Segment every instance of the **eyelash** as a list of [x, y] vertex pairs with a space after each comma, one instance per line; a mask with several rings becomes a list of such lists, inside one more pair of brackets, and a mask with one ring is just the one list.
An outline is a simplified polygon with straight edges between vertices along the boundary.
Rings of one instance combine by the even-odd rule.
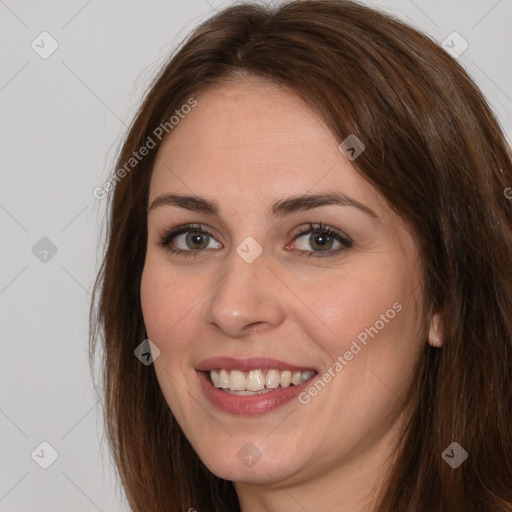
[[[293, 241], [307, 234], [316, 232], [327, 235], [332, 238], [341, 243], [343, 247], [337, 249], [332, 251], [314, 251], [296, 250], [301, 256], [318, 257], [327, 257], [334, 256], [353, 246], [353, 242], [347, 235], [343, 235], [332, 228], [321, 223], [314, 225], [309, 222], [309, 228], [302, 231], [294, 236]], [[191, 250], [183, 250], [170, 247], [172, 240], [179, 235], [190, 232], [212, 236], [209, 232], [203, 229], [201, 225], [197, 224], [185, 224], [187, 225], [178, 226], [166, 232], [161, 238], [158, 245], [164, 248], [172, 254], [187, 256], [198, 257], [200, 253], [205, 249]]]

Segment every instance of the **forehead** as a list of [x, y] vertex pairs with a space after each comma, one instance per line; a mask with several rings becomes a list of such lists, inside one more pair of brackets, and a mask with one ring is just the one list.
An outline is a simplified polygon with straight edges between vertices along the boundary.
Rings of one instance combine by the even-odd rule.
[[384, 206], [379, 194], [353, 167], [338, 149], [339, 141], [312, 109], [292, 91], [265, 80], [250, 77], [231, 84], [219, 85], [209, 89], [197, 97], [197, 106], [180, 121], [160, 147], [153, 170], [150, 191], [150, 199], [163, 192], [193, 193], [199, 195], [217, 193], [220, 202], [232, 199], [240, 201], [251, 198], [268, 203], [280, 196], [334, 190], [353, 196], [380, 209]]

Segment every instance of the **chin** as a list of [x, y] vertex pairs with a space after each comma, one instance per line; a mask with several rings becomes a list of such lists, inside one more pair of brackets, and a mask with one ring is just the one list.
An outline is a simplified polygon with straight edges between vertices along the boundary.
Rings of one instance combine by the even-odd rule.
[[246, 439], [238, 441], [230, 440], [228, 446], [219, 446], [213, 451], [209, 448], [204, 451], [196, 451], [207, 468], [218, 477], [238, 483], [266, 485], [272, 485], [292, 477], [298, 473], [305, 464], [298, 460], [290, 459], [291, 451], [282, 445], [276, 451], [263, 440], [254, 443]]

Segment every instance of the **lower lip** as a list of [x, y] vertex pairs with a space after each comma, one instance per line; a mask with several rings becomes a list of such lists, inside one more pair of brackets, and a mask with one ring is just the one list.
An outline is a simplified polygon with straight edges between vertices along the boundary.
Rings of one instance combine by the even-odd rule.
[[222, 411], [233, 414], [251, 416], [266, 413], [284, 405], [296, 397], [309, 386], [318, 376], [318, 374], [307, 381], [297, 385], [275, 390], [270, 392], [257, 395], [236, 395], [228, 393], [217, 388], [210, 382], [206, 373], [201, 371], [197, 372], [203, 391], [212, 404]]

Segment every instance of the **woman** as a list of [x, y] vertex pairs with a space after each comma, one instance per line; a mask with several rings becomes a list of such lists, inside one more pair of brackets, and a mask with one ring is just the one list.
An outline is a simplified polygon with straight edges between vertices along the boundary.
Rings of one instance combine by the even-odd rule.
[[92, 311], [91, 358], [101, 331], [108, 440], [133, 511], [285, 511], [289, 510], [404, 511], [512, 511], [512, 301], [511, 297], [512, 207], [504, 192], [512, 182], [511, 152], [485, 99], [459, 64], [430, 39], [391, 17], [350, 1], [306, 0], [271, 8], [245, 4], [225, 9], [194, 31], [161, 72], [145, 98], [121, 150], [116, 171], [105, 258], [94, 291], [101, 296], [98, 309]]

